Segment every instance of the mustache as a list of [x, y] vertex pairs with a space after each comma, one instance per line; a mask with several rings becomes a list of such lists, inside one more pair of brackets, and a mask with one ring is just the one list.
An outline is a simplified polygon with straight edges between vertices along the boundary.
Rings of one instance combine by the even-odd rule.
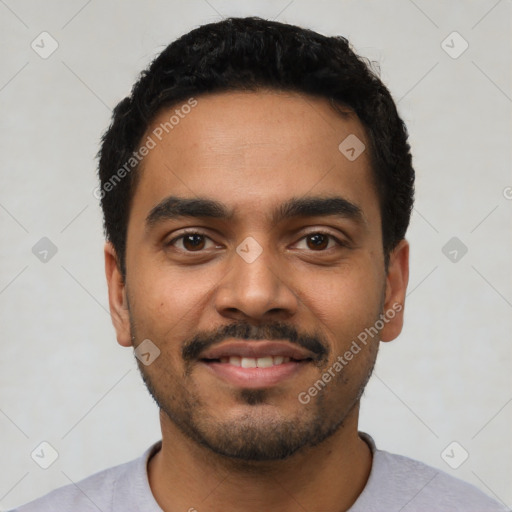
[[285, 340], [302, 347], [312, 352], [315, 356], [314, 360], [321, 362], [326, 361], [330, 351], [328, 344], [320, 334], [299, 334], [296, 329], [292, 326], [277, 322], [260, 326], [256, 326], [240, 322], [218, 328], [215, 332], [201, 332], [197, 334], [192, 338], [184, 342], [182, 349], [182, 357], [187, 362], [191, 362], [198, 359], [201, 353], [212, 346], [218, 344], [226, 339], [233, 338], [248, 340]]

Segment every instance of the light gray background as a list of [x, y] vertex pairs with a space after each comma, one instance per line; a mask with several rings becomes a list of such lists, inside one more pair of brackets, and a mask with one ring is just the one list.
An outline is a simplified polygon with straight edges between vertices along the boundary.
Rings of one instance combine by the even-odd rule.
[[[361, 429], [371, 434], [380, 448], [417, 458], [472, 483], [512, 507], [512, 448], [509, 436], [512, 416], [511, 358], [512, 299], [510, 245], [512, 197], [510, 168], [511, 52], [511, 0], [449, 1], [225, 1], [221, 0], [163, 1], [31, 1], [0, 0], [0, 46], [3, 52], [0, 71], [1, 175], [0, 198], [0, 327], [2, 335], [0, 365], [0, 508], [6, 509], [106, 467], [134, 458], [160, 437], [157, 411], [140, 378], [131, 351], [117, 346], [109, 315], [102, 254], [103, 242], [100, 207], [93, 195], [99, 138], [109, 122], [112, 107], [128, 93], [137, 75], [171, 40], [197, 26], [230, 15], [257, 15], [306, 26], [329, 35], [345, 35], [359, 53], [379, 62], [384, 82], [388, 85], [409, 128], [417, 177], [417, 199], [408, 238], [411, 243], [411, 270], [405, 329], [399, 339], [382, 346], [378, 362], [362, 403]], [[42, 470], [29, 455], [44, 440], [57, 449], [60, 458], [48, 469]], [[440, 454], [454, 440], [470, 455], [458, 469], [451, 469]], [[42, 59], [30, 45], [45, 30], [60, 44], [50, 58]], [[455, 60], [440, 45], [455, 30], [470, 44], [467, 50]], [[32, 252], [33, 245], [46, 236], [59, 248], [57, 254], [44, 264]], [[468, 252], [454, 264], [441, 250], [455, 236], [467, 246]], [[456, 50], [462, 47], [453, 37], [446, 42]], [[450, 459], [457, 460], [463, 452], [456, 446]]]

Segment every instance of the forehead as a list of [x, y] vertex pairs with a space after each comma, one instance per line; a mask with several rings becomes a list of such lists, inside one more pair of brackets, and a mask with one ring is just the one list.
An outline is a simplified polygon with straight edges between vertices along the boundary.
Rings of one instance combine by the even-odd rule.
[[228, 92], [197, 96], [194, 107], [183, 107], [194, 103], [184, 102], [160, 112], [144, 135], [143, 142], [151, 138], [154, 146], [142, 161], [133, 207], [145, 209], [145, 214], [166, 196], [197, 197], [209, 197], [230, 205], [235, 213], [243, 209], [255, 218], [266, 209], [280, 204], [287, 198], [308, 195], [341, 195], [364, 209], [377, 203], [373, 185], [367, 138], [364, 128], [355, 113], [342, 115], [334, 110], [327, 100], [291, 92], [260, 91], [256, 92]]

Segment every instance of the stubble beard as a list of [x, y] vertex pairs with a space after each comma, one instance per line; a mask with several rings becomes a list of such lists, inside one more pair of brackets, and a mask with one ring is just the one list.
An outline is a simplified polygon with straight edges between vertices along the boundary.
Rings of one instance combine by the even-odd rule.
[[[330, 437], [343, 427], [345, 420], [359, 403], [361, 396], [373, 370], [378, 348], [377, 344], [364, 378], [355, 396], [343, 410], [333, 411], [333, 406], [326, 403], [326, 395], [321, 391], [307, 406], [301, 405], [295, 417], [287, 418], [273, 414], [269, 417], [259, 414], [257, 408], [268, 404], [269, 390], [261, 389], [242, 389], [237, 391], [236, 402], [254, 408], [254, 412], [249, 412], [237, 418], [236, 422], [230, 421], [215, 420], [197, 394], [178, 382], [162, 360], [159, 366], [161, 372], [155, 380], [146, 367], [138, 360], [139, 370], [149, 392], [164, 415], [191, 441], [208, 449], [218, 455], [242, 462], [272, 461], [283, 460], [304, 449], [318, 445]], [[154, 381], [163, 382], [166, 376], [170, 392], [166, 392], [165, 386], [156, 386]], [[340, 373], [338, 387], [343, 387], [346, 383]], [[292, 399], [298, 401], [295, 395]]]
[[[366, 357], [363, 366], [364, 371], [356, 392], [350, 401], [341, 409], [335, 410], [336, 401], [327, 402], [328, 395], [321, 390], [306, 407], [302, 404], [293, 418], [286, 418], [275, 414], [275, 409], [270, 417], [266, 417], [258, 412], [258, 407], [268, 407], [270, 390], [262, 389], [241, 389], [236, 391], [236, 402], [255, 409], [232, 421], [216, 420], [194, 390], [185, 381], [191, 377], [187, 370], [182, 374], [183, 382], [171, 371], [172, 365], [166, 359], [164, 351], [153, 364], [157, 365], [159, 372], [154, 379], [151, 371], [138, 360], [138, 366], [144, 382], [149, 392], [162, 412], [188, 439], [218, 455], [229, 458], [234, 462], [251, 462], [284, 460], [302, 450], [318, 445], [333, 435], [344, 426], [344, 422], [358, 404], [373, 371], [380, 342], [376, 339], [366, 355], [359, 354], [360, 357]], [[337, 386], [336, 396], [341, 396], [348, 381], [342, 372], [327, 386]], [[142, 339], [137, 336], [134, 319], [128, 306], [132, 341]], [[384, 296], [382, 293], [379, 311], [383, 312]], [[159, 382], [159, 386], [155, 386], [155, 381]], [[294, 396], [292, 400], [299, 400]]]

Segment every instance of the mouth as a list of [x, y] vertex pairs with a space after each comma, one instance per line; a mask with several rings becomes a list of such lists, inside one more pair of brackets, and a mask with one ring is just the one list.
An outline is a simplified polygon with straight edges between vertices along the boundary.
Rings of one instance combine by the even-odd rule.
[[202, 359], [203, 362], [210, 363], [215, 363], [228, 364], [236, 367], [247, 368], [269, 368], [275, 366], [279, 366], [291, 362], [296, 362], [311, 361], [311, 358], [300, 359], [296, 359], [286, 356], [274, 356], [269, 355], [256, 358], [252, 357], [232, 356], [225, 356], [218, 359]]
[[234, 386], [254, 389], [272, 387], [298, 374], [313, 362], [313, 358], [311, 354], [297, 347], [281, 343], [259, 342], [253, 343], [248, 341], [228, 344], [214, 349], [204, 354], [205, 357], [201, 358], [199, 362], [215, 376]]

